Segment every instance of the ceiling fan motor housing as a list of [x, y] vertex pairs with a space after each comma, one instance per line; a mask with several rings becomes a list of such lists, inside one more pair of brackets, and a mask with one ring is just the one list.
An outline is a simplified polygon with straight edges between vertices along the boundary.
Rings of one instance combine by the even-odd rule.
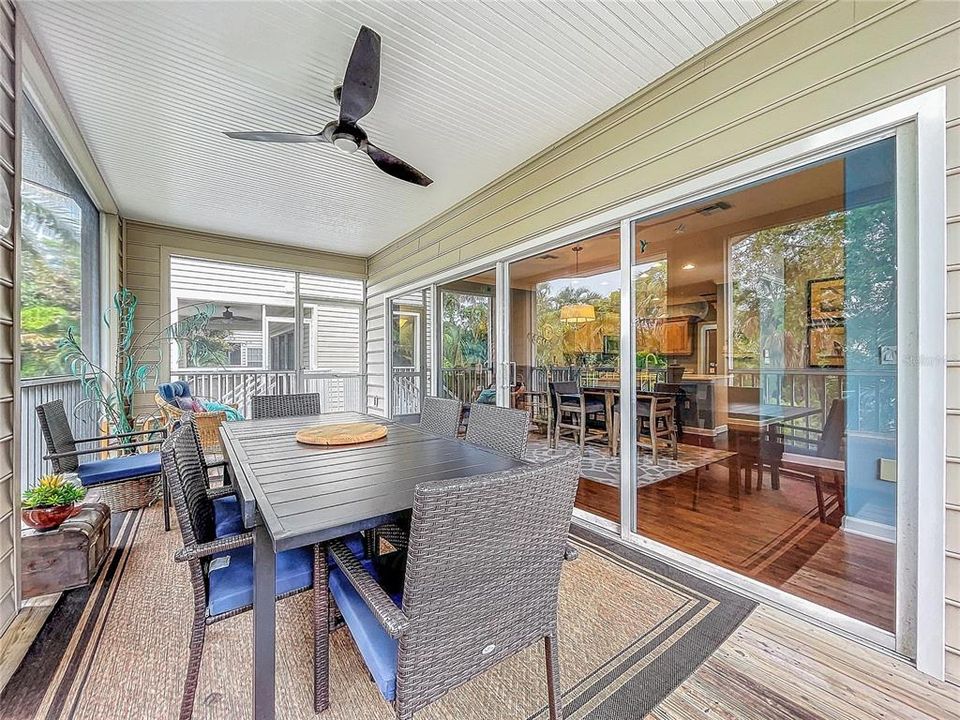
[[365, 133], [356, 125], [342, 121], [333, 121], [324, 128], [323, 134], [327, 136], [331, 143], [341, 150], [348, 153], [352, 153], [361, 148], [366, 141], [367, 137]]

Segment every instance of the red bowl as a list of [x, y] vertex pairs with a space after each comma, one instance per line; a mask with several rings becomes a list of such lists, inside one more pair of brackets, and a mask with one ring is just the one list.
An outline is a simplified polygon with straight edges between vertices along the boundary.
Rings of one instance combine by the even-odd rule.
[[57, 528], [68, 519], [77, 513], [80, 509], [73, 504], [57, 506], [22, 509], [21, 514], [23, 521], [29, 526], [39, 531], [49, 531]]

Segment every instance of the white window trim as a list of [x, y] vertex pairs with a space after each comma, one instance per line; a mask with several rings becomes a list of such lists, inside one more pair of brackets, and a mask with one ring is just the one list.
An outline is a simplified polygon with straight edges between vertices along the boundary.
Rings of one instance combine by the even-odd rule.
[[[919, 371], [918, 416], [924, 419], [924, 431], [917, 438], [918, 517], [925, 519], [917, 540], [916, 668], [940, 680], [945, 674], [945, 487], [946, 425], [945, 376], [946, 326], [946, 168], [945, 149], [946, 87], [939, 86], [909, 99], [685, 181], [493, 253], [384, 291], [384, 307], [388, 310], [391, 299], [420, 288], [463, 278], [499, 263], [520, 259], [618, 227], [626, 234], [632, 219], [661, 213], [846, 151], [915, 121], [917, 132], [917, 250], [925, 269], [918, 296], [918, 341]], [[619, 528], [620, 539], [644, 548], [714, 579], [771, 599], [842, 632], [849, 632], [890, 648], [891, 634], [660, 544], [631, 532], [632, 520]], [[630, 293], [622, 293], [621, 317], [630, 317]], [[384, 388], [390, 389], [389, 363], [384, 364]], [[629, 492], [621, 504], [630, 507]], [[633, 507], [620, 517], [631, 518]], [[389, 413], [389, 391], [385, 401]], [[433, 308], [435, 326], [438, 310]]]

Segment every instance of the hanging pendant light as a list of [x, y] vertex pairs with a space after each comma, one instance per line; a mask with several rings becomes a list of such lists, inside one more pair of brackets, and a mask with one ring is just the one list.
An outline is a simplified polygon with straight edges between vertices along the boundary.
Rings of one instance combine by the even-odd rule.
[[[560, 322], [568, 324], [579, 324], [596, 321], [596, 312], [595, 308], [592, 304], [584, 303], [574, 303], [565, 305], [560, 308]], [[582, 246], [576, 246], [571, 249], [575, 254], [576, 262], [574, 278], [579, 278], [579, 253], [583, 250]]]

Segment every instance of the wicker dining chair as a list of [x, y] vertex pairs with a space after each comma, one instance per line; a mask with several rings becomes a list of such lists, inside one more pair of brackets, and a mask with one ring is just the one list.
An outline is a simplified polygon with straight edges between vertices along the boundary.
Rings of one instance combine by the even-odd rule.
[[530, 416], [528, 411], [506, 408], [474, 402], [470, 409], [470, 417], [465, 438], [466, 442], [493, 450], [521, 460], [525, 452], [529, 432]]
[[486, 670], [543, 639], [545, 643], [548, 704], [551, 720], [562, 719], [561, 693], [557, 641], [559, 583], [579, 475], [580, 454], [543, 464], [469, 478], [425, 483], [416, 487], [409, 549], [404, 572], [389, 572], [392, 564], [378, 560], [360, 560], [337, 540], [329, 546], [336, 566], [330, 574], [329, 587], [374, 681], [400, 720], [409, 720], [415, 713]]
[[[161, 449], [163, 467], [168, 479], [183, 541], [183, 548], [176, 552], [174, 560], [188, 563], [194, 598], [194, 610], [188, 664], [179, 716], [181, 720], [189, 720], [192, 716], [202, 657], [206, 626], [232, 617], [251, 609], [253, 592], [252, 552], [253, 534], [249, 532], [218, 536], [213, 501], [224, 488], [209, 491], [203, 472], [194, 432], [188, 420], [171, 433]], [[327, 564], [318, 546], [279, 553], [277, 560], [277, 598], [284, 598], [314, 588], [313, 605], [315, 632], [327, 632], [320, 623], [329, 623], [326, 607]], [[327, 700], [320, 693], [322, 674], [327, 672], [325, 657], [315, 650], [315, 708]]]
[[438, 435], [456, 438], [458, 433], [462, 408], [461, 402], [456, 399], [451, 399], [429, 396], [422, 399], [419, 427], [426, 431]]
[[[159, 453], [155, 450], [151, 452], [139, 452], [142, 448], [159, 446], [167, 432], [161, 428], [125, 433], [117, 433], [78, 439], [74, 436], [61, 399], [39, 405], [35, 408], [47, 451], [42, 459], [51, 461], [54, 473], [75, 473], [83, 488], [97, 487], [101, 492], [101, 499], [115, 512], [121, 512], [150, 504], [162, 495], [158, 481], [162, 473]], [[80, 457], [105, 453], [121, 450], [125, 454], [110, 458], [81, 461]], [[92, 445], [88, 448], [79, 450], [78, 445]], [[112, 444], [103, 445], [104, 441], [117, 441]], [[160, 435], [152, 440], [150, 435]], [[146, 436], [145, 440], [135, 439]]]
[[321, 397], [319, 393], [305, 393], [303, 394], [269, 395], [256, 395], [252, 396], [251, 414], [253, 419], [274, 418], [297, 416], [319, 415], [322, 411], [321, 406]]

